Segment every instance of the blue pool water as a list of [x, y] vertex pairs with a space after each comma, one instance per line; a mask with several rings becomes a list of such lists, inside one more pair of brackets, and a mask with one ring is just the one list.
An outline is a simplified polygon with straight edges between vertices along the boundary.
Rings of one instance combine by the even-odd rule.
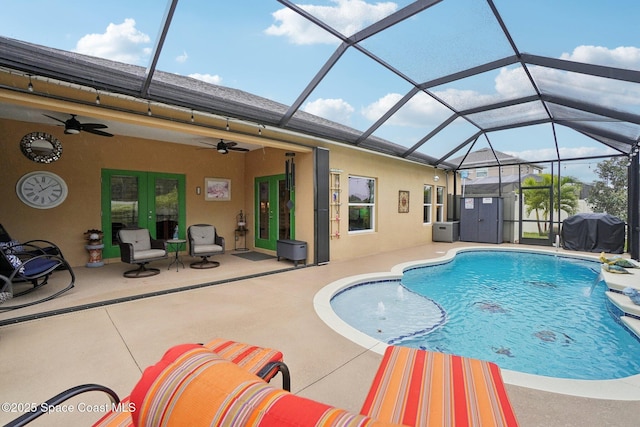
[[460, 253], [449, 263], [406, 270], [401, 281], [388, 281], [357, 285], [336, 295], [330, 303], [338, 316], [355, 328], [379, 340], [390, 343], [462, 355], [496, 362], [501, 368], [550, 377], [597, 380], [622, 378], [640, 373], [640, 341], [618, 322], [620, 314], [605, 296], [606, 286], [599, 278], [599, 263], [559, 256], [512, 251], [479, 251]]

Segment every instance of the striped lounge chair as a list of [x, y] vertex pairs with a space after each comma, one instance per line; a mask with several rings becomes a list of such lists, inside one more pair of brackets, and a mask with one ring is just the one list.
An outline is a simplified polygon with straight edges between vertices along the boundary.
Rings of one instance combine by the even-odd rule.
[[214, 353], [193, 345], [171, 349], [158, 364], [146, 370], [141, 380], [131, 393], [131, 400], [137, 410], [133, 415], [135, 426], [251, 426], [270, 427], [429, 426], [517, 426], [517, 422], [504, 388], [499, 369], [495, 364], [475, 359], [399, 347], [388, 347], [361, 413], [356, 414], [274, 388], [254, 375]]
[[312, 400], [304, 398], [274, 387], [230, 361], [197, 345], [184, 345], [171, 348], [157, 364], [145, 370], [142, 378], [131, 393], [131, 401], [136, 410], [132, 415], [133, 425], [150, 427], [165, 426], [217, 426], [304, 427], [308, 426], [327, 427], [380, 427], [393, 425]]
[[386, 350], [371, 387], [361, 410], [361, 414], [383, 421], [411, 426], [517, 426], [517, 421], [505, 389], [499, 367], [493, 363], [465, 357], [395, 346], [389, 346]]
[[[217, 338], [203, 345], [196, 345], [212, 355], [214, 351], [217, 357], [231, 362], [249, 374], [257, 376], [264, 382], [268, 382], [280, 372], [282, 376], [282, 383], [285, 390], [290, 390], [290, 374], [288, 368], [284, 362], [282, 352], [274, 349], [252, 345], [221, 338]], [[94, 424], [95, 427], [128, 427], [133, 426], [131, 413], [129, 409], [135, 409], [130, 395], [118, 402], [118, 395], [106, 387], [93, 384], [87, 384], [70, 389], [47, 401], [47, 407], [55, 406], [79, 394], [91, 391], [100, 391], [108, 395], [117, 410], [110, 411]], [[13, 427], [26, 425], [42, 414], [35, 412], [18, 418], [8, 425]]]

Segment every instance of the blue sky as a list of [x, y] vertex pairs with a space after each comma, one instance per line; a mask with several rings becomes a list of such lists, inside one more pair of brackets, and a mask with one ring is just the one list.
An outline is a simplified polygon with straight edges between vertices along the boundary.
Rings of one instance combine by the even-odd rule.
[[[160, 70], [191, 76], [213, 83], [236, 88], [290, 105], [338, 46], [336, 40], [304, 21], [275, 1], [259, 0], [224, 1], [180, 0], [158, 66]], [[103, 2], [42, 0], [0, 0], [0, 34], [29, 42], [146, 66], [168, 4], [163, 0], [112, 0]], [[589, 0], [494, 0], [520, 52], [640, 70], [640, 52], [637, 33], [640, 4], [637, 0], [596, 1]], [[484, 0], [445, 0], [430, 10], [411, 19], [403, 26], [366, 41], [366, 47], [384, 59], [398, 61], [400, 70], [422, 81], [512, 54], [508, 45], [498, 37], [499, 27], [484, 24], [492, 19]], [[303, 105], [305, 110], [362, 130], [367, 129], [379, 115], [410, 89], [409, 84], [381, 67], [371, 67], [371, 61], [355, 50], [349, 50]], [[407, 5], [411, 1], [305, 0], [303, 8], [346, 34], [350, 34]], [[410, 147], [449, 114], [433, 103], [411, 103], [374, 134]], [[504, 69], [468, 82], [469, 87], [454, 86], [439, 88], [455, 101], [504, 96], [514, 89], [517, 73]], [[548, 127], [516, 130], [490, 136], [496, 149], [532, 160], [546, 152], [532, 143], [551, 137]], [[420, 150], [437, 157], [449, 151], [469, 131], [462, 123], [439, 138], [457, 142], [435, 143]], [[599, 145], [576, 133], [562, 131], [566, 148], [588, 155], [603, 151]], [[625, 111], [640, 113], [640, 93], [621, 93], [610, 103], [624, 106]], [[587, 162], [575, 166], [577, 176], [580, 168], [588, 169]], [[546, 149], [554, 150], [549, 140], [541, 145]], [[487, 145], [479, 141], [477, 149]]]

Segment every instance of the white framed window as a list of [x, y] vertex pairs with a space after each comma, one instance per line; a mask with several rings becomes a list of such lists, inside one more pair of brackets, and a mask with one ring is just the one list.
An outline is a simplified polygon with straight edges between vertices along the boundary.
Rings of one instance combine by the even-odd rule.
[[375, 229], [375, 198], [376, 180], [372, 178], [356, 176], [349, 176], [349, 190], [348, 205], [349, 215], [348, 232], [355, 232], [371, 231]]
[[433, 187], [430, 185], [424, 185], [423, 196], [423, 224], [430, 224], [432, 221], [432, 216], [433, 194]]
[[436, 221], [439, 222], [443, 222], [444, 220], [444, 187], [437, 186], [436, 191]]
[[488, 175], [488, 168], [479, 168], [475, 170], [476, 178], [487, 177]]

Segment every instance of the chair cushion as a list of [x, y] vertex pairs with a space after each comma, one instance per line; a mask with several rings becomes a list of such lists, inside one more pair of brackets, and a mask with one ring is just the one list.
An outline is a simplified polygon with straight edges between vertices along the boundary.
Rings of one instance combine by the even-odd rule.
[[181, 426], [220, 425], [257, 426], [380, 426], [385, 425], [366, 416], [353, 414], [347, 411], [276, 389], [232, 362], [201, 346], [183, 345], [169, 350], [158, 364], [146, 369], [131, 395], [131, 401], [137, 410], [132, 414], [134, 425], [141, 426], [175, 425]]
[[502, 427], [519, 425], [506, 392], [499, 367], [491, 362], [454, 355], [396, 346], [388, 346], [360, 413], [388, 422], [396, 422], [414, 426], [447, 426], [476, 425]]
[[134, 251], [133, 256], [133, 261], [139, 261], [155, 259], [166, 257], [167, 253], [164, 249], [149, 249], [147, 250], [140, 250]]
[[146, 229], [120, 229], [119, 234], [120, 240], [124, 243], [129, 243], [133, 245], [134, 252], [142, 251], [147, 250], [151, 248], [151, 243], [149, 231]]
[[196, 254], [209, 253], [222, 252], [223, 250], [222, 246], [213, 244], [208, 244], [204, 245], [198, 245], [193, 247], [193, 253]]
[[[283, 362], [283, 354], [279, 350], [251, 345], [221, 338], [215, 338], [204, 345], [204, 347], [226, 359], [231, 361], [247, 371], [256, 375], [266, 366], [271, 362]], [[114, 410], [109, 412], [93, 425], [95, 427], [128, 427], [133, 426], [132, 412], [135, 410], [135, 405], [130, 403], [131, 397], [129, 396], [121, 400], [120, 410], [116, 411]], [[275, 368], [262, 378], [267, 382], [277, 374], [278, 370]], [[158, 376], [158, 372], [154, 373], [150, 371], [145, 373], [148, 381]], [[177, 352], [191, 348], [197, 348], [197, 345], [189, 344], [177, 349]], [[152, 383], [148, 382], [140, 390], [146, 393]], [[175, 359], [175, 353], [173, 356], [169, 355], [165, 355], [165, 359]]]
[[[17, 240], [9, 240], [11, 241], [0, 242], [0, 248], [2, 248], [5, 254], [7, 260], [13, 269], [20, 269], [20, 273], [24, 273], [24, 266], [22, 266], [22, 261], [14, 254], [17, 252], [21, 252], [24, 250]], [[11, 274], [8, 270], [6, 274]]]
[[24, 266], [24, 270], [20, 272], [28, 276], [36, 276], [42, 274], [48, 270], [52, 270], [61, 264], [58, 260], [54, 259], [46, 258], [33, 258], [26, 261]]
[[214, 226], [207, 225], [209, 226], [191, 226], [190, 228], [191, 238], [195, 246], [206, 245], [211, 245], [215, 244], [215, 240], [216, 230]]
[[19, 241], [15, 240], [8, 240], [10, 241], [6, 241], [0, 242], [0, 247], [4, 249], [8, 252], [14, 253], [17, 252], [23, 252], [24, 250], [23, 246], [21, 245]]
[[[283, 362], [283, 354], [279, 350], [251, 345], [222, 338], [216, 338], [205, 344], [204, 347], [209, 349], [224, 358], [231, 361], [251, 373], [256, 375], [266, 367], [269, 363], [276, 362]], [[266, 376], [262, 377], [268, 383], [278, 372], [277, 368], [273, 368]]]

